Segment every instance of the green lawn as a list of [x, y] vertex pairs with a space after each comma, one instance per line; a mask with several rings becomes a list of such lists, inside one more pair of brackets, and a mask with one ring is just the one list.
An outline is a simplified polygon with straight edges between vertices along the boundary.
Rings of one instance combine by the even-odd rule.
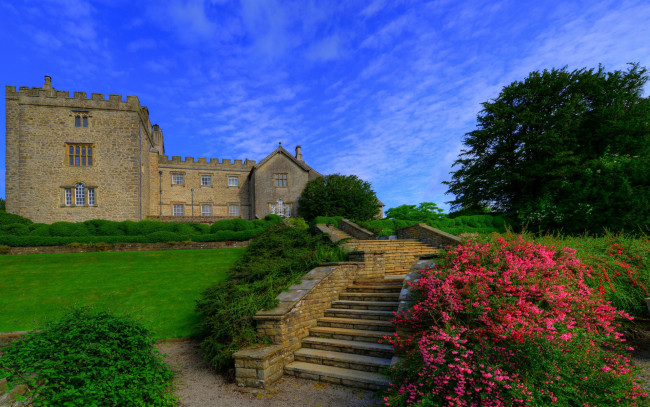
[[195, 311], [195, 301], [203, 289], [215, 282], [226, 279], [226, 272], [243, 253], [245, 249], [212, 249], [207, 250], [152, 251], [148, 252], [119, 252], [13, 255], [0, 256], [0, 332], [35, 329], [47, 321], [58, 317], [71, 307], [90, 305], [122, 315], [130, 315], [141, 320], [152, 330], [158, 339], [188, 337], [197, 333], [195, 326], [200, 317]]

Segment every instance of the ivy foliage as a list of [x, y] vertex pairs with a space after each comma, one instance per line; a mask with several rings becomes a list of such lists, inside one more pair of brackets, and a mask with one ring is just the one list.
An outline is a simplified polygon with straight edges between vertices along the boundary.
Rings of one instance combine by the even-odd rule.
[[505, 213], [530, 226], [572, 233], [592, 232], [602, 233], [604, 228], [634, 231], [640, 226], [650, 223], [650, 135], [650, 99], [643, 97], [643, 89], [648, 80], [647, 69], [632, 63], [626, 71], [606, 72], [604, 68], [569, 71], [565, 68], [532, 72], [527, 78], [504, 87], [496, 99], [483, 103], [483, 110], [478, 114], [478, 128], [466, 134], [464, 141], [465, 147], [454, 165], [457, 169], [447, 184], [455, 199], [451, 201], [452, 209], [488, 207], [495, 211]]
[[299, 214], [308, 221], [318, 216], [331, 217], [341, 216], [348, 219], [363, 220], [368, 220], [378, 215], [381, 205], [370, 184], [354, 175], [331, 174], [311, 180], [306, 185], [299, 200]]
[[149, 331], [137, 322], [127, 318], [114, 316], [106, 312], [82, 308], [74, 310], [56, 322], [52, 323], [39, 332], [27, 334], [23, 340], [17, 340], [3, 350], [4, 354], [0, 358], [0, 377], [6, 376], [11, 385], [27, 383], [35, 396], [33, 406], [176, 406], [176, 400], [171, 390], [172, 373], [163, 361], [160, 353], [153, 346], [155, 342]]

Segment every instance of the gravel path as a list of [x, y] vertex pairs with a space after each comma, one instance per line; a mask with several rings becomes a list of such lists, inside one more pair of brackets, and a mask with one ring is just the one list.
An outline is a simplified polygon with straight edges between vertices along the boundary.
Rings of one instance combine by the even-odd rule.
[[321, 383], [286, 376], [282, 379], [268, 392], [256, 394], [243, 392], [233, 383], [229, 383], [221, 376], [213, 372], [202, 360], [199, 354], [199, 345], [197, 341], [163, 342], [157, 346], [161, 352], [167, 355], [165, 360], [176, 374], [175, 384], [181, 407], [208, 407], [212, 406], [231, 407], [284, 407], [288, 406], [321, 407], [333, 406], [340, 407], [374, 407], [382, 405], [379, 398], [372, 398], [373, 392], [355, 389], [332, 384]]

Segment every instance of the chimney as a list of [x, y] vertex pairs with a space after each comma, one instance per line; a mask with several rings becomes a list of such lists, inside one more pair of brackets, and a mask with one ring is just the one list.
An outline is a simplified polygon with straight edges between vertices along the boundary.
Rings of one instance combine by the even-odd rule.
[[296, 153], [295, 154], [295, 158], [300, 161], [303, 161], [301, 150], [301, 146], [299, 144], [295, 149]]
[[51, 82], [51, 77], [46, 75], [45, 78], [45, 82], [43, 86], [43, 89], [46, 90], [52, 90], [53, 88]]
[[164, 155], [164, 144], [163, 133], [158, 124], [154, 124], [152, 130], [153, 136], [154, 148], [160, 153], [158, 154]]

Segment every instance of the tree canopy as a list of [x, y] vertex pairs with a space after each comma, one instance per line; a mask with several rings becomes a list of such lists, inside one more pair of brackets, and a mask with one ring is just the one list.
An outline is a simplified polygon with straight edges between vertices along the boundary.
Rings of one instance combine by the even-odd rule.
[[308, 221], [318, 216], [325, 216], [329, 217], [340, 216], [355, 220], [368, 220], [378, 215], [381, 205], [369, 183], [360, 179], [354, 175], [345, 176], [338, 174], [331, 174], [311, 180], [306, 185], [299, 200], [298, 213]]
[[561, 229], [568, 232], [596, 231], [602, 233], [603, 228], [632, 230], [650, 223], [650, 137], [650, 100], [643, 97], [643, 88], [648, 80], [647, 69], [631, 63], [626, 71], [606, 72], [604, 68], [569, 71], [565, 68], [532, 72], [527, 78], [504, 87], [496, 99], [483, 103], [483, 109], [477, 117], [477, 129], [466, 134], [464, 141], [465, 147], [453, 167], [458, 167], [447, 184], [455, 199], [451, 201], [452, 208], [486, 207], [515, 216], [523, 223], [547, 229]]
[[443, 218], [443, 209], [439, 208], [434, 202], [423, 202], [418, 205], [401, 205], [397, 207], [388, 209], [385, 214], [385, 218], [393, 219], [408, 220], [422, 222], [434, 221]]

